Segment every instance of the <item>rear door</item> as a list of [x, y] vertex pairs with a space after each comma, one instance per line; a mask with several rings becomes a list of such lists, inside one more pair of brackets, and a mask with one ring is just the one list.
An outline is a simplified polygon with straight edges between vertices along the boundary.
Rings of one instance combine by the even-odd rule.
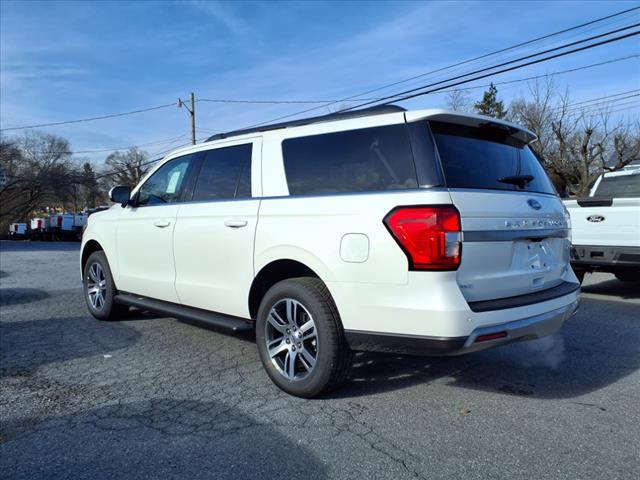
[[456, 278], [467, 301], [480, 301], [527, 294], [560, 285], [568, 272], [569, 250], [568, 227], [562, 204], [540, 163], [515, 129], [487, 123], [476, 125], [463, 125], [431, 121], [430, 125], [442, 166], [446, 184], [454, 204], [460, 213], [463, 233], [462, 258]]
[[248, 317], [248, 291], [254, 275], [253, 255], [254, 239], [260, 202], [260, 166], [261, 138], [229, 142], [204, 152], [190, 201], [180, 206], [174, 236], [174, 247], [176, 267], [175, 285], [181, 304], [241, 317]]

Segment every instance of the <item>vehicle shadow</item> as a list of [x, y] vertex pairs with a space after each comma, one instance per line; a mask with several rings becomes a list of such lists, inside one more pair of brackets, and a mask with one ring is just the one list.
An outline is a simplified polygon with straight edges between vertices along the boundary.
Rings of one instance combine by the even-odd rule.
[[127, 325], [115, 322], [101, 322], [84, 317], [47, 318], [37, 320], [6, 322], [0, 322], [0, 376], [27, 376], [33, 374], [37, 368], [50, 363], [88, 357], [128, 347], [138, 341], [140, 333]]
[[272, 427], [261, 423], [238, 409], [219, 402], [211, 401], [174, 400], [161, 398], [131, 403], [125, 403], [94, 409], [36, 424], [33, 419], [7, 422], [3, 429], [5, 439], [1, 445], [5, 478], [90, 478], [96, 480], [107, 478], [127, 478], [244, 479], [295, 478], [319, 479], [327, 477], [325, 468], [305, 443], [293, 442]]
[[585, 293], [604, 295], [617, 296], [626, 299], [640, 299], [640, 282], [623, 282], [616, 279], [612, 279], [598, 283], [582, 286], [582, 291]]
[[14, 252], [53, 251], [79, 251], [80, 247], [80, 242], [72, 242], [62, 241], [58, 242], [36, 241], [18, 241], [0, 240], [0, 253], [9, 252]]
[[10, 306], [28, 303], [37, 301], [50, 297], [49, 293], [41, 289], [29, 288], [0, 288], [0, 307]]
[[490, 350], [462, 356], [433, 358], [362, 352], [356, 354], [350, 382], [329, 398], [359, 397], [439, 381], [456, 387], [538, 398], [573, 398], [605, 387], [640, 369], [640, 322], [630, 314], [635, 306], [609, 301], [583, 299], [583, 309], [554, 336], [535, 341], [515, 343]]

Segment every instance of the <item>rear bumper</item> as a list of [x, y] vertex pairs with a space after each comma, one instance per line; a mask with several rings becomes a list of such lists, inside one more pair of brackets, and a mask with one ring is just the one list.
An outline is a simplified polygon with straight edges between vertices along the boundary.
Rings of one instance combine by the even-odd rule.
[[389, 352], [414, 355], [441, 356], [460, 355], [514, 342], [542, 338], [558, 331], [566, 320], [573, 316], [577, 312], [579, 305], [579, 298], [567, 305], [552, 311], [526, 318], [500, 324], [474, 329], [468, 337], [431, 337], [382, 333], [348, 330], [344, 332], [352, 349]]
[[605, 271], [622, 268], [629, 269], [640, 269], [640, 247], [626, 246], [604, 246], [582, 245], [574, 245], [571, 249], [571, 266], [591, 270], [598, 270]]

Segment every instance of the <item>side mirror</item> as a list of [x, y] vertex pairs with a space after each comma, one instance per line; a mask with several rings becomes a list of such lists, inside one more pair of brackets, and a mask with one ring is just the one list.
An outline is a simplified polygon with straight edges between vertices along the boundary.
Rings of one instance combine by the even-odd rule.
[[128, 186], [117, 186], [112, 188], [109, 192], [109, 197], [112, 202], [121, 204], [124, 208], [128, 204], [130, 199], [131, 193], [131, 188]]

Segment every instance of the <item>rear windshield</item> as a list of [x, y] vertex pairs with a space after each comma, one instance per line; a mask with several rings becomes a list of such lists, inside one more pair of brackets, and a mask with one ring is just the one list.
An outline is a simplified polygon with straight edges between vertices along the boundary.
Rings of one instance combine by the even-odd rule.
[[638, 174], [626, 175], [606, 176], [602, 179], [595, 192], [595, 196], [601, 196], [623, 198], [636, 197], [640, 197], [640, 172], [636, 173]]
[[544, 169], [529, 147], [511, 136], [508, 130], [489, 127], [470, 127], [440, 122], [429, 122], [441, 160], [447, 187], [452, 188], [487, 189], [535, 192], [555, 195], [555, 190]]

